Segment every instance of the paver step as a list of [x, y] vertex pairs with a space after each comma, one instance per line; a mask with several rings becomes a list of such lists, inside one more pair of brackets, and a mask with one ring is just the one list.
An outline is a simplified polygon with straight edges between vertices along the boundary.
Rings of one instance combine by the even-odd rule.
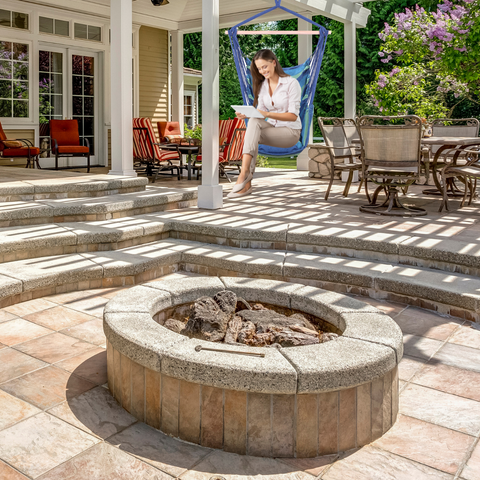
[[193, 190], [184, 190], [161, 187], [148, 187], [143, 191], [89, 198], [68, 198], [41, 200], [29, 202], [8, 202], [1, 205], [0, 210], [0, 227], [7, 227], [23, 225], [59, 223], [77, 221], [84, 221], [105, 220], [175, 208], [180, 208], [196, 204], [197, 192]]
[[36, 170], [5, 167], [0, 167], [0, 202], [21, 202], [47, 199], [89, 197], [95, 197], [140, 191], [144, 191], [148, 183], [148, 179], [144, 177], [130, 177], [110, 175], [88, 174], [69, 172], [50, 172], [43, 170]]
[[[431, 234], [426, 237], [414, 232], [407, 234], [403, 231], [394, 234], [358, 229], [349, 230], [321, 224], [274, 222], [267, 218], [256, 218], [219, 212], [211, 212], [194, 209], [181, 209], [96, 221], [53, 223], [0, 228], [0, 263], [57, 254], [82, 253], [90, 251], [116, 250], [163, 239], [168, 237], [241, 248], [285, 250], [291, 252], [324, 254], [367, 260], [383, 260], [392, 264], [409, 265], [480, 277], [480, 244], [475, 237], [463, 235], [458, 240], [442, 235]], [[110, 203], [105, 200], [85, 202], [85, 208], [103, 210], [117, 208], [139, 209], [139, 205], [159, 201], [186, 198], [176, 193], [161, 193], [160, 197], [148, 189], [143, 200], [137, 193], [128, 200], [122, 195], [123, 202], [121, 208], [118, 202]], [[167, 209], [172, 204], [159, 204]], [[81, 207], [76, 200], [74, 208]], [[104, 214], [116, 216], [115, 212]]]
[[186, 270], [209, 275], [226, 275], [267, 278], [304, 283], [331, 290], [399, 301], [436, 310], [446, 314], [477, 321], [480, 317], [480, 280], [469, 276], [416, 267], [397, 265], [383, 261], [363, 260], [316, 254], [309, 254], [279, 250], [244, 249], [176, 239], [168, 239], [113, 251], [53, 256], [15, 261], [0, 265], [0, 304], [4, 306], [31, 298], [71, 290], [116, 285], [131, 285], [144, 282], [173, 271]]

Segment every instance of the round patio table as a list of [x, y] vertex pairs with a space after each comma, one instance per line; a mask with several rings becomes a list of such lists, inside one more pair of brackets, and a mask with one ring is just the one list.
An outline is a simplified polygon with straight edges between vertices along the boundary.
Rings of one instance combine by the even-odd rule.
[[[453, 156], [452, 161], [455, 164], [462, 150], [475, 145], [480, 145], [480, 137], [425, 137], [421, 140], [422, 145], [436, 145], [440, 147], [436, 153], [432, 162], [432, 174], [435, 185], [436, 188], [423, 190], [423, 193], [427, 195], [443, 195], [443, 190], [439, 173], [436, 168], [438, 160], [442, 154], [447, 150], [456, 148], [458, 149]], [[463, 196], [465, 193], [457, 188], [454, 182], [454, 178], [448, 178], [446, 187], [449, 196]]]
[[[191, 180], [191, 167], [192, 169], [191, 159], [193, 154], [198, 154], [200, 146], [198, 145], [189, 145], [174, 143], [159, 143], [155, 145], [161, 146], [162, 148], [169, 149], [178, 149], [181, 154], [187, 156], [187, 167], [188, 177], [187, 175], [188, 180]], [[183, 165], [181, 162], [181, 166], [183, 169]]]

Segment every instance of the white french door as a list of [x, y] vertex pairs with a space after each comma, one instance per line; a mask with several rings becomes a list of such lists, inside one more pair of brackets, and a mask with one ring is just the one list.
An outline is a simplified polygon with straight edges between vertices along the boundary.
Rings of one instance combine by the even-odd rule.
[[[87, 139], [90, 145], [91, 164], [98, 164], [99, 141], [99, 69], [98, 54], [77, 49], [61, 48], [39, 45], [39, 111], [40, 133], [40, 146], [44, 149], [49, 146], [49, 131], [48, 122], [52, 119], [77, 119], [79, 128], [80, 143]], [[85, 164], [85, 160], [79, 157], [61, 158], [61, 166], [66, 167]], [[44, 156], [50, 156], [48, 151]]]

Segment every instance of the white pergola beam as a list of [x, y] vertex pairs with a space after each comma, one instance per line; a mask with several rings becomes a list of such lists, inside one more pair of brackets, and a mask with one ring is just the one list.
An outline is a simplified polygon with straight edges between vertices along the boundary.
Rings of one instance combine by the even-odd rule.
[[[227, 29], [234, 25], [246, 20], [256, 14], [266, 10], [269, 7], [264, 7], [257, 10], [252, 10], [231, 14], [223, 15], [219, 17], [219, 29]], [[245, 25], [256, 24], [260, 22], [264, 22], [282, 20], [292, 18], [292, 16], [286, 12], [279, 10], [273, 12], [251, 22], [249, 22]], [[202, 25], [201, 18], [179, 22], [179, 28], [181, 29], [186, 33], [192, 33], [201, 31]], [[309, 12], [303, 11], [302, 14], [309, 14]]]
[[354, 22], [360, 27], [365, 27], [367, 22], [370, 11], [359, 4], [353, 3], [349, 0], [282, 0], [283, 5], [296, 11], [301, 7], [311, 9], [312, 15], [320, 15], [339, 21], [343, 23], [348, 22]]
[[111, 150], [112, 166], [108, 174], [136, 176], [133, 166], [133, 142], [132, 127], [133, 121], [132, 104], [132, 0], [117, 0], [111, 3], [111, 50], [110, 54], [111, 64]]
[[198, 188], [198, 208], [217, 209], [223, 207], [223, 190], [219, 182], [219, 48], [219, 0], [202, 0], [202, 184]]
[[[282, 4], [286, 7], [304, 16], [321, 15], [344, 23], [354, 21], [358, 27], [365, 27], [367, 22], [370, 11], [359, 4], [353, 3], [349, 0], [282, 0]], [[219, 28], [228, 28], [245, 20], [269, 8], [270, 4], [266, 4], [265, 6], [256, 10], [252, 10], [231, 14], [221, 15], [219, 19]], [[246, 24], [255, 24], [261, 22], [275, 21], [296, 18], [287, 12], [277, 9]], [[202, 26], [201, 19], [195, 19], [193, 20], [181, 21], [178, 28], [188, 33], [201, 31]]]
[[183, 73], [184, 57], [183, 50], [184, 36], [183, 31], [177, 31], [179, 30], [171, 32], [172, 42], [172, 83], [171, 81], [172, 89], [172, 120], [179, 122], [182, 135], [184, 130], [184, 77]]
[[354, 119], [356, 114], [356, 25], [353, 23], [346, 23], [344, 26], [344, 117]]

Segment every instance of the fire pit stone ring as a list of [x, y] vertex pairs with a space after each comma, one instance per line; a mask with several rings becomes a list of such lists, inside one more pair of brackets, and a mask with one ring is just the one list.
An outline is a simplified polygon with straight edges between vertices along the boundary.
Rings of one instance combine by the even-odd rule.
[[[104, 310], [104, 329], [107, 339], [108, 384], [112, 393], [122, 406], [138, 419], [168, 434], [193, 443], [236, 453], [270, 457], [309, 457], [334, 453], [368, 444], [383, 435], [395, 422], [398, 411], [398, 366], [403, 354], [403, 341], [401, 329], [390, 317], [372, 306], [351, 297], [309, 286], [272, 280], [231, 277], [191, 277], [178, 280], [158, 281], [130, 288], [109, 301]], [[186, 337], [162, 326], [164, 310], [175, 306], [190, 303], [203, 296], [211, 296], [227, 288], [247, 301], [265, 303], [308, 313], [327, 321], [342, 332], [341, 336], [326, 343], [278, 349], [214, 343]]]

